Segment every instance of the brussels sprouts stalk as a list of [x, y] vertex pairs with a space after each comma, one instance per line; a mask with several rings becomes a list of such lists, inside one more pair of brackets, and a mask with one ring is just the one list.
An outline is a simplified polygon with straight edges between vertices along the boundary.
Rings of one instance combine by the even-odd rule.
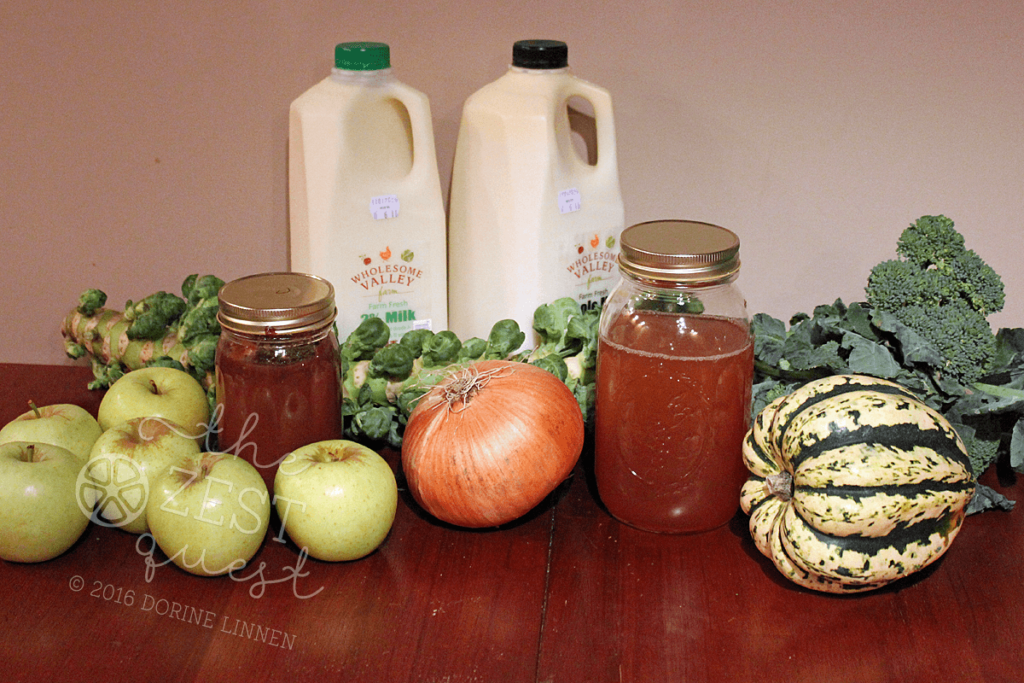
[[188, 371], [201, 381], [208, 390], [212, 388], [216, 345], [220, 330], [217, 320], [217, 293], [224, 282], [212, 275], [190, 275], [182, 284], [182, 297], [161, 291], [135, 302], [128, 300], [123, 311], [105, 308], [106, 294], [97, 289], [88, 289], [80, 296], [78, 305], [67, 314], [61, 324], [67, 356], [73, 358], [89, 357], [95, 378], [89, 385], [90, 390], [105, 388], [126, 372], [151, 365], [166, 365]]
[[471, 338], [462, 343], [452, 331], [433, 332], [418, 330], [409, 331], [396, 343], [388, 343], [389, 336], [386, 324], [378, 319], [365, 320], [342, 345], [341, 356], [345, 372], [343, 386], [347, 436], [355, 440], [383, 441], [395, 448], [400, 448], [405, 425], [410, 413], [422, 396], [457, 370], [479, 360], [510, 360], [536, 365], [554, 374], [572, 390], [585, 418], [592, 415], [596, 360], [598, 310], [584, 313], [572, 299], [565, 298], [539, 307], [535, 313], [534, 328], [542, 341], [536, 350], [519, 351], [527, 336], [512, 319], [495, 322], [487, 339]]

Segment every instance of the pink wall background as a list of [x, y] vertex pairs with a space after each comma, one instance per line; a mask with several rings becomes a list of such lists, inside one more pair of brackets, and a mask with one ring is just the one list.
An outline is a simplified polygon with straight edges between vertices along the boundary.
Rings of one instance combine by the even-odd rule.
[[741, 234], [743, 265], [740, 284], [752, 309], [784, 318], [834, 299], [859, 300], [871, 265], [891, 256], [900, 230], [922, 214], [945, 213], [1005, 279], [1008, 306], [993, 319], [997, 326], [1024, 326], [1024, 138], [1021, 119], [1024, 112], [1024, 6], [1016, 0], [824, 1], [685, 3], [672, 0], [579, 3], [567, 0], [376, 2], [166, 2], [10, 0], [0, 5], [0, 287], [0, 362], [66, 363], [58, 324], [85, 287], [102, 288], [116, 307], [160, 289], [177, 291], [186, 274], [212, 272], [227, 280], [250, 273], [287, 268], [287, 114], [289, 102], [329, 72], [334, 43], [350, 40], [388, 41], [397, 77], [431, 97], [440, 174], [446, 192], [464, 97], [505, 72], [515, 39], [544, 37], [566, 40], [574, 73], [610, 89], [615, 103], [619, 161], [627, 224], [658, 218], [688, 218], [719, 223]]

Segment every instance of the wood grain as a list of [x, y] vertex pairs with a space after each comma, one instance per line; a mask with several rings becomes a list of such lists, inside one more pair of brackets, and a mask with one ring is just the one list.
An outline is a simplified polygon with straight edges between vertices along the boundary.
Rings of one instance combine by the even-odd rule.
[[[33, 565], [0, 562], [0, 660], [6, 664], [5, 681], [72, 680], [250, 681], [325, 676], [344, 681], [488, 682], [721, 681], [1014, 681], [1024, 669], [1024, 623], [1020, 588], [1024, 583], [1024, 522], [1019, 511], [971, 516], [947, 555], [922, 573], [873, 594], [840, 597], [811, 593], [786, 582], [752, 544], [742, 514], [714, 532], [695, 536], [663, 536], [636, 531], [615, 521], [601, 507], [590, 480], [589, 450], [569, 481], [526, 518], [501, 529], [468, 531], [433, 521], [403, 490], [393, 530], [381, 548], [365, 559], [344, 564], [304, 560], [296, 547], [281, 536], [276, 518], [259, 553], [237, 577], [197, 578], [169, 565], [148, 539], [94, 524], [71, 550], [50, 562]], [[96, 412], [102, 393], [87, 391], [88, 368], [1, 364], [0, 424], [23, 412], [30, 397], [39, 404], [74, 402]], [[990, 481], [1013, 498], [1024, 498], [1024, 484]], [[401, 479], [398, 453], [382, 451]]]

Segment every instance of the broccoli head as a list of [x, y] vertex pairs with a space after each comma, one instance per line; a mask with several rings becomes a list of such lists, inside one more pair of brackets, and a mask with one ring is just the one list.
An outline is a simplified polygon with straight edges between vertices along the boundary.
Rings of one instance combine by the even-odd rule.
[[896, 251], [901, 256], [923, 268], [933, 265], [941, 264], [963, 253], [965, 246], [964, 237], [955, 229], [953, 220], [941, 216], [923, 216], [903, 231], [897, 243]]
[[954, 280], [958, 285], [957, 294], [968, 301], [973, 309], [986, 316], [1002, 310], [1005, 302], [1005, 295], [1003, 283], [999, 275], [972, 250], [967, 250], [951, 261], [950, 270]]
[[[904, 230], [897, 244], [897, 252], [904, 260], [885, 261], [874, 268], [868, 282], [868, 300], [873, 306], [894, 312], [898, 308], [908, 305], [942, 305], [961, 299], [984, 316], [1000, 311], [1005, 301], [1003, 283], [998, 274], [973, 251], [966, 249], [963, 236], [955, 229], [953, 221], [943, 216], [925, 216]], [[908, 289], [903, 295], [893, 290], [898, 288]]]
[[943, 357], [945, 371], [965, 384], [976, 382], [986, 374], [996, 350], [996, 337], [984, 316], [961, 300], [938, 307], [914, 306], [903, 309], [896, 314], [899, 320], [930, 342]]
[[902, 260], [887, 260], [876, 265], [870, 272], [866, 289], [866, 298], [873, 307], [891, 312], [898, 311], [910, 306], [920, 305], [922, 301], [922, 270], [914, 263]]
[[939, 369], [961, 382], [970, 384], [984, 376], [996, 354], [996, 339], [985, 317], [1002, 309], [1004, 302], [1003, 283], [997, 273], [974, 252], [965, 248], [964, 238], [954, 227], [953, 221], [943, 216], [924, 216], [904, 230], [899, 239], [896, 251], [902, 258], [879, 263], [871, 271], [865, 291], [867, 302], [873, 308], [891, 313], [902, 323], [930, 342], [943, 357], [944, 363]]

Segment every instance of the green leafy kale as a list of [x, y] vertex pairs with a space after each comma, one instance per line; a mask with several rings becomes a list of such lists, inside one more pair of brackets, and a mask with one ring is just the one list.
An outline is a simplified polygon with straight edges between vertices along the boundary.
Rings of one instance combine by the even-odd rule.
[[[816, 308], [811, 315], [797, 313], [786, 323], [763, 313], [753, 316], [755, 343], [755, 373], [752, 415], [758, 414], [772, 399], [788, 394], [807, 381], [835, 374], [863, 374], [896, 381], [915, 392], [924, 403], [939, 411], [950, 421], [966, 445], [975, 475], [979, 476], [1003, 457], [1017, 472], [1024, 472], [1024, 328], [1003, 329], [994, 334], [985, 316], [1001, 309], [1005, 300], [1000, 277], [972, 251], [965, 249], [963, 236], [953, 228], [953, 222], [942, 216], [925, 216], [902, 232], [896, 248], [902, 258], [881, 263], [872, 269], [866, 289], [867, 301], [846, 305], [840, 300]], [[972, 513], [991, 508], [1011, 509], [1014, 503], [982, 484], [967, 512]]]

